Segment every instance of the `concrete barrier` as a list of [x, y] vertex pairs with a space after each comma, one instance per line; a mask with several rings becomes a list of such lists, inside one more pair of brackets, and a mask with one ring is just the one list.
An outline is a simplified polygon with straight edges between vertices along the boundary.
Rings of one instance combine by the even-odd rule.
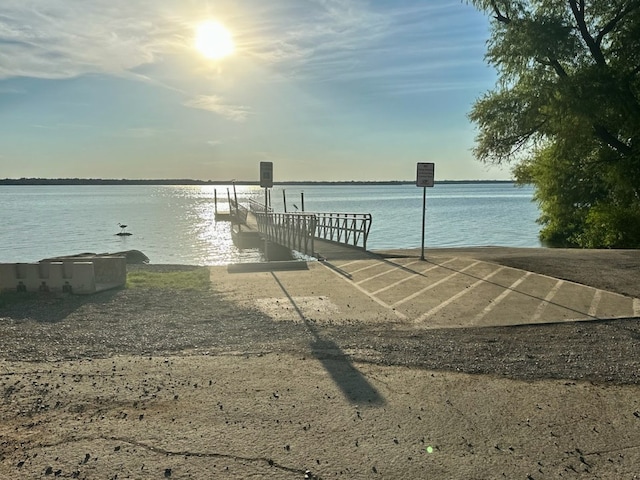
[[37, 263], [6, 263], [0, 264], [0, 291], [59, 292], [79, 294], [90, 294], [104, 290], [123, 286], [126, 282], [126, 258], [113, 256], [88, 256], [84, 257], [65, 258], [45, 260]]

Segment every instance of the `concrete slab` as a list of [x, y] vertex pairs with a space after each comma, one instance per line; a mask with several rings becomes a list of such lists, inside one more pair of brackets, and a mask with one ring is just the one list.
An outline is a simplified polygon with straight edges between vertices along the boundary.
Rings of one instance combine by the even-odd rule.
[[530, 382], [485, 376], [437, 372], [421, 369], [351, 362], [346, 356], [288, 354], [148, 357], [130, 356], [39, 364], [36, 370], [31, 362], [0, 362], [1, 379], [12, 384], [1, 407], [11, 412], [0, 426], [5, 443], [0, 469], [0, 478], [215, 478], [234, 479], [265, 478], [282, 480], [346, 478], [350, 479], [593, 478], [634, 478], [640, 459], [640, 423], [633, 412], [638, 410], [638, 386], [607, 386], [552, 380]]
[[637, 313], [638, 299], [569, 281], [477, 259], [470, 255], [440, 255], [421, 261], [411, 258], [388, 258], [372, 256], [325, 262], [310, 262], [305, 271], [272, 271], [265, 273], [230, 274], [222, 267], [212, 267], [212, 281], [230, 298], [246, 306], [253, 306], [275, 318], [296, 321], [310, 320], [329, 323], [352, 322], [374, 323], [390, 321], [407, 328], [459, 328], [479, 326], [500, 326], [630, 317]]

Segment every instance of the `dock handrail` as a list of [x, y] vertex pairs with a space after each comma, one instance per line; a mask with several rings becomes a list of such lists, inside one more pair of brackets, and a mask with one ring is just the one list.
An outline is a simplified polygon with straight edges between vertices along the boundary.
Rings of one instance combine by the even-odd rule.
[[253, 211], [257, 222], [259, 231], [264, 234], [269, 240], [310, 256], [314, 256], [314, 239], [316, 231], [317, 219], [316, 214], [292, 213], [271, 213], [265, 214], [264, 210], [260, 211]]
[[267, 213], [257, 208], [251, 211], [256, 219], [259, 232], [269, 240], [310, 255], [315, 255], [314, 249], [313, 238], [328, 241], [366, 250], [368, 236], [371, 228], [372, 218], [371, 214], [338, 213]]
[[230, 211], [236, 223], [246, 224], [248, 211], [247, 207], [243, 206], [238, 202], [237, 204], [233, 198], [229, 198]]
[[371, 214], [343, 213], [314, 213], [317, 219], [316, 234], [317, 238], [362, 248], [366, 251], [368, 235], [370, 231], [372, 220]]
[[[258, 213], [264, 213], [265, 211], [265, 207], [264, 203], [259, 202], [253, 199], [249, 199], [249, 207], [251, 212], [255, 214]], [[273, 209], [272, 207], [268, 207], [266, 212], [273, 213]]]

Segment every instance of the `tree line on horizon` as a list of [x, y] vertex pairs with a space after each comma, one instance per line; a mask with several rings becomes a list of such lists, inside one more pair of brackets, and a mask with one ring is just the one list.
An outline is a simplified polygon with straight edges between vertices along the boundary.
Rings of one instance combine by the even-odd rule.
[[[12, 179], [0, 179], [0, 185], [30, 185], [34, 186], [43, 185], [155, 185], [252, 185], [259, 185], [259, 181], [205, 180], [183, 179], [110, 179], [58, 178], [28, 178]], [[274, 185], [400, 185], [415, 184], [415, 180], [364, 181], [352, 180], [348, 181], [290, 181], [274, 182]], [[495, 183], [514, 183], [513, 180], [435, 180], [437, 184]]]
[[541, 239], [557, 245], [597, 248], [640, 248], [640, 0], [468, 0], [477, 8], [491, 17], [491, 32], [485, 59], [499, 72], [496, 86], [476, 101], [468, 117], [479, 127], [474, 153], [480, 161], [491, 164], [512, 164], [515, 181], [535, 185], [535, 197], [540, 207]]

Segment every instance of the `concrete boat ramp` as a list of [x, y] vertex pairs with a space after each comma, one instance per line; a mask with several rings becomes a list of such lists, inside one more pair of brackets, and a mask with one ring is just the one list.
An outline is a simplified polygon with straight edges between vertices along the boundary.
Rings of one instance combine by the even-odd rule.
[[[212, 283], [230, 298], [241, 304], [258, 308], [275, 319], [300, 321], [311, 320], [322, 322], [395, 322], [400, 327], [420, 329], [516, 325], [636, 317], [640, 316], [640, 300], [632, 295], [625, 295], [596, 287], [499, 263], [490, 254], [492, 249], [442, 249], [428, 252], [425, 260], [419, 259], [419, 252], [390, 252], [378, 254], [355, 250], [349, 254], [346, 249], [338, 250], [340, 254], [325, 260], [306, 263], [276, 262], [263, 264], [254, 272], [250, 267], [240, 270], [223, 267], [212, 267]], [[539, 249], [552, 256], [564, 254], [561, 250]]]

